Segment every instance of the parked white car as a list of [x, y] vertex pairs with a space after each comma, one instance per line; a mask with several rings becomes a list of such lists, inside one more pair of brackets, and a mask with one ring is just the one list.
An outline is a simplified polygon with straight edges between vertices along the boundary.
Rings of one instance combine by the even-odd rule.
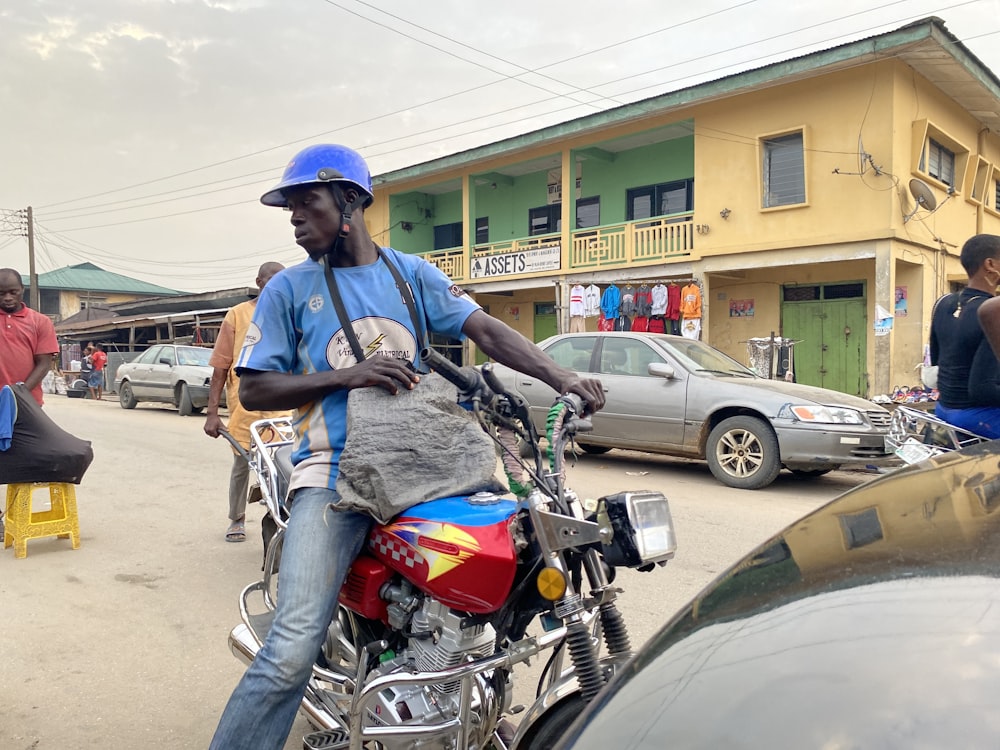
[[213, 349], [202, 347], [165, 344], [152, 346], [132, 361], [120, 365], [114, 379], [120, 404], [125, 409], [134, 409], [139, 402], [157, 402], [174, 404], [182, 416], [188, 416], [202, 412], [208, 402], [209, 390], [213, 369], [208, 363]]

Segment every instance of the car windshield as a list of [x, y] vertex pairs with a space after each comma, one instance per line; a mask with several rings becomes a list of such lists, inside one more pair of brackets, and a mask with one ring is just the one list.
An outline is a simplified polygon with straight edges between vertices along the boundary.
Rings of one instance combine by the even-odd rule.
[[212, 349], [197, 347], [177, 347], [177, 362], [181, 365], [196, 365], [208, 366], [210, 358], [212, 353]]
[[715, 374], [724, 376], [755, 377], [753, 371], [721, 352], [701, 342], [693, 340], [678, 341], [674, 340], [660, 342], [667, 349], [691, 371]]

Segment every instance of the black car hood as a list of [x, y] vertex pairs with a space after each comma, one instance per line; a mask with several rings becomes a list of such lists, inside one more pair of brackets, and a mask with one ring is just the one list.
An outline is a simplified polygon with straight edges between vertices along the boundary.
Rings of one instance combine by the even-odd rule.
[[633, 748], [883, 748], [1000, 747], [1000, 440], [908, 467], [854, 489], [797, 522], [732, 567], [667, 624], [593, 702], [563, 740], [559, 748], [627, 750]]

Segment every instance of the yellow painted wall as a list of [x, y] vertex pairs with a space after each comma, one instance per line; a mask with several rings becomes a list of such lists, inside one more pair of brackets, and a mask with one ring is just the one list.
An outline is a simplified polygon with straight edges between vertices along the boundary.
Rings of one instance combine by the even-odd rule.
[[85, 292], [69, 291], [62, 291], [59, 298], [60, 316], [64, 319], [81, 312], [81, 301], [89, 299], [99, 300], [102, 306], [124, 302], [128, 302], [145, 298], [138, 295], [130, 294], [95, 292], [91, 295]]
[[[698, 250], [705, 257], [716, 254], [741, 253], [783, 247], [842, 242], [885, 235], [888, 230], [892, 180], [888, 177], [862, 177], [846, 174], [858, 171], [858, 138], [862, 133], [865, 149], [885, 160], [891, 159], [891, 129], [884, 124], [891, 119], [892, 68], [882, 64], [855, 68], [843, 72], [739, 95], [697, 108], [695, 145], [696, 223], [708, 223], [712, 230], [699, 241]], [[760, 138], [802, 129], [804, 133], [807, 206], [762, 209]], [[727, 207], [731, 212], [727, 220], [720, 217], [720, 211]]]
[[[708, 342], [744, 364], [748, 363], [746, 340], [755, 337], [768, 337], [773, 331], [776, 336], [783, 335], [780, 316], [783, 285], [799, 285], [848, 281], [863, 281], [869, 291], [874, 281], [872, 261], [859, 260], [833, 263], [815, 262], [781, 268], [748, 270], [744, 278], [737, 280], [729, 280], [714, 275], [710, 277], [709, 298], [709, 315], [711, 330]], [[730, 317], [730, 300], [743, 300], [754, 299], [754, 317]], [[866, 333], [868, 370], [871, 371], [874, 354], [874, 335], [871, 329], [874, 309], [869, 295], [869, 329]], [[816, 254], [816, 250], [802, 250], [803, 254]]]
[[556, 301], [552, 290], [532, 288], [515, 291], [512, 296], [488, 294], [479, 294], [475, 296], [476, 302], [489, 309], [489, 314], [505, 323], [529, 339], [533, 339], [534, 325], [534, 302], [541, 302], [551, 303]]
[[[703, 338], [741, 361], [746, 361], [746, 338], [780, 332], [780, 285], [865, 280], [869, 320], [867, 361], [873, 387], [878, 374], [882, 387], [916, 384], [915, 365], [922, 357], [932, 303], [954, 282], [966, 279], [957, 258], [963, 242], [978, 231], [1000, 234], [1000, 215], [995, 202], [996, 180], [1000, 175], [1000, 137], [982, 132], [975, 118], [895, 57], [804, 80], [790, 80], [776, 85], [643, 117], [597, 131], [589, 131], [513, 155], [496, 153], [465, 169], [466, 173], [484, 173], [507, 165], [549, 159], [558, 164], [572, 151], [682, 121], [694, 122], [694, 224], [709, 227], [697, 235], [693, 272], [706, 278], [707, 329]], [[985, 207], [968, 201], [969, 180], [958, 174], [955, 195], [949, 199], [947, 187], [930, 181], [939, 206], [935, 212], [919, 211], [904, 223], [913, 201], [907, 186], [918, 173], [915, 159], [921, 135], [912, 123], [925, 119], [970, 152], [969, 169], [973, 171], [979, 154], [993, 167]], [[760, 139], [802, 129], [805, 137], [806, 205], [763, 209], [762, 203]], [[492, 300], [482, 296], [492, 313], [529, 337], [533, 330], [531, 303], [540, 291], [534, 278], [535, 289]], [[894, 321], [892, 334], [877, 341], [872, 329], [876, 304], [892, 310], [896, 286], [907, 287], [907, 314]], [[366, 215], [376, 240], [390, 225], [386, 191], [377, 191], [376, 202]], [[392, 193], [414, 191], [462, 178], [462, 169], [392, 186]], [[754, 299], [754, 318], [730, 318], [729, 299]], [[516, 320], [503, 317], [504, 305], [517, 304], [521, 314]], [[773, 253], [787, 253], [787, 263], [774, 264]], [[726, 278], [715, 272], [724, 267], [735, 271]], [[660, 272], [651, 267], [641, 270], [647, 278]], [[770, 257], [765, 271], [756, 258]]]

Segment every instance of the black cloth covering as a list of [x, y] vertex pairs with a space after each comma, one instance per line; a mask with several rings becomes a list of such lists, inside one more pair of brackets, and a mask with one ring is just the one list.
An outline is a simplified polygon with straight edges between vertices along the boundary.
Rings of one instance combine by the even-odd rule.
[[0, 484], [8, 484], [32, 482], [80, 483], [94, 456], [90, 442], [78, 438], [59, 427], [43, 410], [23, 383], [10, 386], [16, 400], [17, 410], [10, 447], [4, 451], [0, 451]]

